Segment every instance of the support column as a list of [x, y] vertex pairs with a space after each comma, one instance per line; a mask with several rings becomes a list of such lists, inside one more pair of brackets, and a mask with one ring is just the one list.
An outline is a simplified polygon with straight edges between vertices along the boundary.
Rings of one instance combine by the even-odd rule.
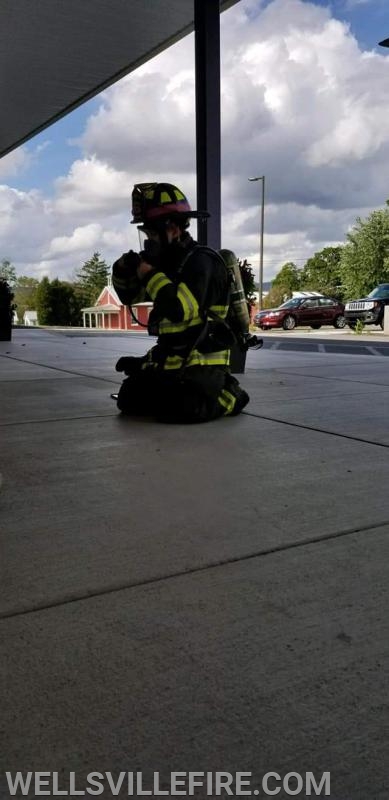
[[[196, 119], [196, 161], [197, 183], [197, 210], [207, 210], [211, 215], [208, 220], [199, 220], [197, 239], [200, 244], [207, 245], [217, 250], [221, 249], [221, 99], [220, 76], [220, 0], [194, 0], [195, 48]], [[235, 373], [245, 373], [246, 352], [241, 350], [236, 344], [231, 349], [231, 371]]]
[[221, 179], [220, 86], [220, 11], [219, 0], [194, 0], [195, 44], [196, 119], [197, 204], [197, 209], [209, 211], [209, 220], [198, 220], [198, 242], [220, 250], [221, 244]]

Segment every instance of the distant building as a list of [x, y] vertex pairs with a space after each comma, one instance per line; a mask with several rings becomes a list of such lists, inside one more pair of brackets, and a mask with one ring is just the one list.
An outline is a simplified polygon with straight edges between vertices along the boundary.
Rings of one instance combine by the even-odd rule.
[[[252, 293], [254, 301], [257, 305], [259, 302], [259, 292], [257, 291], [255, 291]], [[262, 298], [264, 298], [268, 295], [269, 291], [268, 290], [264, 288], [262, 294]]]
[[38, 324], [37, 312], [34, 310], [27, 310], [24, 312], [23, 319], [23, 324], [26, 326], [37, 326]]
[[147, 325], [150, 312], [152, 308], [152, 303], [140, 303], [133, 307], [134, 320], [129, 310], [120, 300], [110, 281], [109, 283], [102, 291], [96, 301], [94, 306], [82, 309], [83, 321], [83, 327], [110, 330], [138, 330]]
[[314, 296], [321, 297], [324, 295], [320, 292], [314, 291], [293, 291], [292, 294], [292, 298], [310, 297]]

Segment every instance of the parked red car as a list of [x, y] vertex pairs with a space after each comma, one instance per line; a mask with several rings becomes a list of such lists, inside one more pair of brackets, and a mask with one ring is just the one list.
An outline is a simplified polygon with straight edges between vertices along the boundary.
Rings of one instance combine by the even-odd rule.
[[282, 328], [286, 330], [292, 330], [298, 325], [309, 326], [314, 329], [318, 329], [323, 325], [332, 325], [336, 328], [344, 328], [346, 323], [344, 315], [344, 305], [334, 298], [316, 295], [295, 297], [288, 300], [276, 309], [269, 309], [257, 313], [254, 318], [254, 324], [264, 330], [274, 328]]

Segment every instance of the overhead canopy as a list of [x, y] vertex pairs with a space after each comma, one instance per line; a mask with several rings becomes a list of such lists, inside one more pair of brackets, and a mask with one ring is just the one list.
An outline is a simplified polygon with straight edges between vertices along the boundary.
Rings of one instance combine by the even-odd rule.
[[[0, 0], [0, 157], [26, 141], [31, 137], [192, 31], [194, 24], [193, 0]], [[221, 11], [238, 0], [220, 0]]]

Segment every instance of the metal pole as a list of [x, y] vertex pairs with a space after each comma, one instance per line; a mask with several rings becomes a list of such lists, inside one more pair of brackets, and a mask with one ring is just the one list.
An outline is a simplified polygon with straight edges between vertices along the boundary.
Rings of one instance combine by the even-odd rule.
[[252, 181], [262, 181], [261, 211], [260, 222], [260, 237], [259, 270], [259, 301], [258, 303], [259, 311], [262, 310], [263, 298], [263, 252], [264, 230], [264, 220], [265, 198], [265, 176], [258, 176], [260, 177], [250, 178], [247, 180]]
[[208, 244], [215, 249], [221, 248], [221, 144], [220, 121], [220, 11], [219, 0], [194, 0], [195, 44], [196, 110], [196, 157], [197, 179], [197, 209], [210, 212], [210, 219], [198, 220], [198, 244]]
[[263, 304], [263, 256], [264, 234], [264, 218], [265, 196], [265, 176], [262, 176], [262, 194], [261, 217], [260, 247], [260, 256], [259, 279], [259, 310], [262, 310]]

